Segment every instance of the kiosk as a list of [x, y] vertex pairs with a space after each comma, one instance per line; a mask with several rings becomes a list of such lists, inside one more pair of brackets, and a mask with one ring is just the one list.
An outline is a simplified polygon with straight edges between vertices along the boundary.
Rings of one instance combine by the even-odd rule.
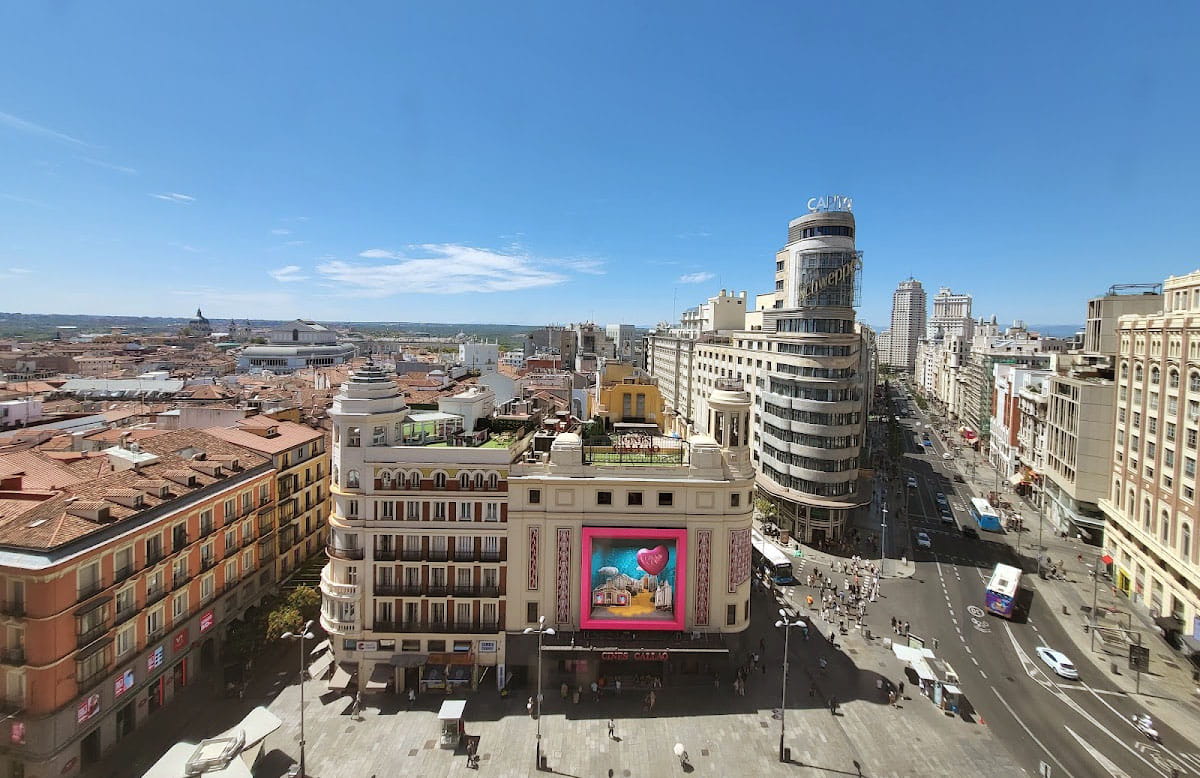
[[465, 728], [463, 717], [466, 700], [448, 700], [443, 702], [439, 711], [438, 718], [441, 724], [441, 734], [439, 744], [441, 748], [457, 748]]

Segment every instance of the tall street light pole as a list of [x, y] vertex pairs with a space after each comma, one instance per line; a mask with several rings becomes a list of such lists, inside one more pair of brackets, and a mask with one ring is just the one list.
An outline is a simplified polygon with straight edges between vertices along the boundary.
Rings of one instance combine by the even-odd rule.
[[884, 568], [886, 557], [886, 546], [887, 518], [888, 510], [886, 506], [881, 508], [881, 529], [880, 548], [881, 558], [879, 578], [882, 580], [885, 576]]
[[543, 636], [556, 634], [555, 628], [545, 626], [545, 616], [541, 615], [538, 620], [538, 628], [529, 627], [523, 630], [524, 634], [538, 634], [537, 677], [535, 711], [536, 721], [535, 766], [537, 770], [542, 770], [542, 756], [540, 727], [541, 713], [540, 708], [542, 700], [542, 656]]
[[786, 762], [784, 745], [785, 731], [786, 700], [787, 678], [789, 663], [789, 640], [791, 627], [806, 623], [797, 616], [792, 616], [784, 609], [780, 609], [779, 614], [781, 618], [774, 623], [777, 628], [783, 628], [785, 632], [785, 643], [782, 663], [783, 673], [781, 696], [780, 719], [779, 762]]
[[290, 631], [282, 633], [281, 638], [296, 640], [299, 646], [299, 658], [300, 662], [299, 671], [300, 701], [300, 733], [299, 744], [300, 750], [298, 778], [307, 778], [305, 751], [305, 707], [304, 684], [306, 672], [305, 663], [305, 641], [313, 639], [314, 635], [311, 630], [313, 621], [309, 620], [304, 624], [303, 628], [296, 633]]

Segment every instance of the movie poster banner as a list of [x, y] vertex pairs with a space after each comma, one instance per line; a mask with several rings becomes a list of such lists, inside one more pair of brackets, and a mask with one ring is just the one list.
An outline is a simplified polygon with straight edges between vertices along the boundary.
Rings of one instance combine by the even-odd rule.
[[659, 529], [586, 527], [582, 529], [581, 629], [640, 630], [683, 630], [685, 626], [686, 529]]

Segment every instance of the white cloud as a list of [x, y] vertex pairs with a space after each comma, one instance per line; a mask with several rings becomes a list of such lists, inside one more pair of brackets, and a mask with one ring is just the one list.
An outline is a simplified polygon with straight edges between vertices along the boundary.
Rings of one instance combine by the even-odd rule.
[[509, 253], [454, 244], [425, 244], [411, 247], [406, 253], [373, 248], [358, 254], [364, 259], [391, 260], [387, 263], [348, 262], [338, 259], [326, 259], [316, 269], [325, 279], [337, 283], [345, 296], [379, 298], [405, 293], [454, 294], [473, 292], [501, 292], [557, 285], [567, 281], [568, 277], [558, 272], [546, 269], [547, 265], [569, 267], [580, 272], [596, 272], [594, 264], [585, 264], [581, 270], [577, 260], [535, 258], [525, 253]]
[[131, 167], [111, 163], [88, 157], [78, 156], [77, 159], [91, 165], [115, 171], [128, 175], [138, 175], [138, 171]]
[[149, 196], [162, 200], [171, 202], [188, 203], [196, 201], [194, 197], [184, 194], [170, 192], [168, 193], [153, 193]]
[[297, 265], [289, 265], [274, 270], [268, 271], [270, 275], [278, 281], [284, 283], [297, 282], [307, 280], [308, 276], [300, 275], [301, 267]]
[[291, 230], [286, 229], [282, 228], [271, 229], [271, 234], [280, 236], [287, 235], [291, 234]]
[[686, 240], [688, 239], [705, 238], [710, 237], [712, 233], [705, 231], [696, 231], [692, 232], [686, 232], [677, 234], [677, 238]]
[[604, 267], [605, 261], [600, 259], [581, 257], [582, 258], [550, 259], [545, 260], [546, 264], [563, 267], [574, 272], [590, 275], [605, 275], [606, 271]]
[[200, 253], [201, 249], [195, 247], [185, 243], [176, 242], [172, 242], [167, 245], [192, 253]]
[[695, 284], [707, 281], [715, 277], [714, 273], [703, 271], [681, 275], [678, 279], [678, 283], [691, 284]]
[[0, 269], [0, 279], [9, 280], [15, 280], [30, 275], [33, 271], [27, 268], [17, 267], [10, 267], [8, 268]]
[[10, 273], [15, 274], [29, 274], [33, 272], [33, 271], [27, 268], [17, 267], [11, 267], [6, 270]]
[[4, 112], [0, 112], [0, 124], [19, 131], [52, 139], [80, 146], [90, 146], [86, 142], [69, 135]]

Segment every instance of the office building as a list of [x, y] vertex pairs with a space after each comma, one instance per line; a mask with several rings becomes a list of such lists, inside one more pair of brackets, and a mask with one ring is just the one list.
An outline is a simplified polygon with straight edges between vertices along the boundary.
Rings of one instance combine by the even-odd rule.
[[926, 293], [920, 282], [910, 278], [901, 282], [893, 294], [888, 360], [886, 364], [894, 369], [911, 371], [915, 363], [918, 340], [926, 334]]

